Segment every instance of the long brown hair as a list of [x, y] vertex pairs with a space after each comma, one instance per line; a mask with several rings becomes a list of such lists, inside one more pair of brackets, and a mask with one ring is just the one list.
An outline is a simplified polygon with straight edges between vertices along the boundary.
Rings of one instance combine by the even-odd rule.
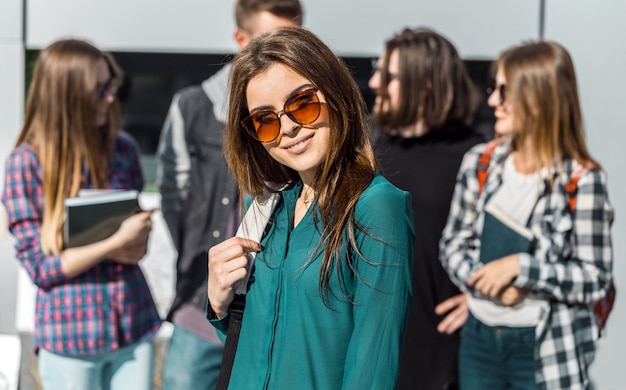
[[108, 121], [104, 128], [97, 128], [95, 114], [98, 100], [97, 87], [97, 69], [99, 59], [106, 62], [113, 77], [121, 78], [121, 73], [113, 58], [86, 42], [74, 39], [67, 39], [54, 42], [41, 51], [36, 62], [27, 102], [24, 123], [15, 145], [29, 144], [37, 154], [43, 173], [44, 210], [41, 231], [41, 244], [44, 252], [57, 254], [61, 251], [64, 214], [64, 198], [77, 195], [81, 182], [81, 170], [88, 166], [95, 188], [104, 187], [109, 173], [108, 168], [113, 149], [114, 141], [119, 131], [120, 117], [118, 102], [109, 105]]
[[[315, 180], [315, 187], [318, 192], [316, 204], [320, 211], [323, 226], [322, 239], [317, 248], [325, 247], [320, 275], [320, 288], [323, 294], [328, 291], [330, 274], [334, 267], [338, 270], [342, 245], [348, 240], [351, 248], [357, 253], [354, 231], [359, 228], [354, 221], [354, 211], [359, 197], [375, 176], [378, 166], [368, 136], [366, 107], [358, 88], [342, 60], [338, 57], [312, 33], [300, 28], [280, 28], [256, 38], [235, 57], [231, 78], [230, 104], [225, 136], [225, 156], [242, 192], [256, 197], [274, 190], [269, 183], [287, 184], [299, 181], [298, 173], [274, 160], [259, 141], [252, 138], [239, 124], [249, 114], [246, 97], [247, 86], [252, 79], [262, 74], [275, 64], [281, 64], [300, 74], [318, 88], [325, 98], [329, 114], [330, 135], [327, 154]], [[348, 265], [352, 267], [353, 258], [348, 257]]]
[[502, 70], [506, 80], [507, 96], [516, 118], [516, 126], [524, 130], [515, 136], [514, 145], [521, 145], [526, 137], [530, 137], [530, 142], [537, 156], [540, 167], [550, 167], [556, 164], [557, 170], [565, 159], [572, 159], [591, 166], [599, 166], [591, 157], [586, 146], [576, 77], [573, 62], [567, 50], [557, 43], [548, 41], [537, 41], [523, 44], [509, 49], [502, 53], [496, 63], [496, 68]]
[[[397, 49], [399, 56], [399, 73], [400, 92], [399, 107], [391, 112], [375, 112], [374, 122], [386, 129], [396, 129], [414, 124], [422, 120], [425, 128], [430, 130], [445, 125], [469, 125], [473, 119], [477, 101], [476, 91], [464, 63], [453, 44], [435, 31], [424, 28], [406, 28], [386, 41], [384, 55], [381, 65], [382, 69], [388, 69], [390, 55]], [[385, 106], [385, 101], [389, 100], [386, 87], [391, 80], [388, 79], [388, 72], [381, 72], [381, 90], [379, 91], [382, 101], [381, 107]]]

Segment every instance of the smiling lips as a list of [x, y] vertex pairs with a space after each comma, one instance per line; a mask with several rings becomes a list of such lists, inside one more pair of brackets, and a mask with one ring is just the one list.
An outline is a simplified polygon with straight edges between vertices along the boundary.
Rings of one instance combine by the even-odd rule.
[[494, 115], [496, 119], [497, 120], [501, 120], [506, 118], [508, 113], [504, 110], [496, 108]]
[[307, 149], [311, 142], [312, 138], [314, 134], [312, 134], [300, 140], [290, 144], [284, 147], [287, 151], [293, 154], [299, 154], [303, 152]]

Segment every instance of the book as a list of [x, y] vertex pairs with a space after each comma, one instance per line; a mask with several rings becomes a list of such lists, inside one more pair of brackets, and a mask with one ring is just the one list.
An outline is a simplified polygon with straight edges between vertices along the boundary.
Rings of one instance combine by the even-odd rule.
[[81, 190], [78, 196], [65, 199], [64, 245], [68, 248], [82, 246], [100, 241], [109, 237], [115, 233], [123, 221], [137, 212], [139, 208], [138, 203], [138, 190], [112, 190], [102, 191], [98, 190], [90, 191]]
[[485, 213], [481, 242], [479, 260], [484, 264], [512, 254], [524, 252], [529, 253], [533, 250], [534, 242], [534, 237], [530, 229], [512, 218], [492, 204], [488, 204], [485, 208]]

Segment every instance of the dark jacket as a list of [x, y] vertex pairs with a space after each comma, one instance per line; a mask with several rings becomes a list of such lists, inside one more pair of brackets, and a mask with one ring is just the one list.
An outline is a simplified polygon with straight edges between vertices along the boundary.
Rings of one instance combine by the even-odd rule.
[[[233, 212], [238, 206], [238, 193], [236, 184], [226, 164], [222, 147], [225, 115], [220, 113], [227, 107], [227, 98], [224, 80], [230, 74], [228, 65], [202, 84], [184, 89], [175, 96], [166, 120], [159, 148], [159, 165], [157, 182], [162, 198], [162, 211], [178, 253], [175, 298], [167, 318], [170, 320], [174, 312], [184, 303], [191, 303], [204, 311], [206, 305], [207, 255], [208, 249], [226, 239]], [[213, 96], [214, 101], [208, 96], [213, 90]]]

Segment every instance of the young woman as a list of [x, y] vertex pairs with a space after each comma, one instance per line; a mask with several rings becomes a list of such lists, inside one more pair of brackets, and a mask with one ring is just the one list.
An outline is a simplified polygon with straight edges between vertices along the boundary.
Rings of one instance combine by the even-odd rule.
[[[503, 53], [496, 62], [496, 83], [489, 100], [496, 117], [495, 132], [502, 140], [491, 154], [487, 178], [482, 190], [477, 179], [480, 159], [486, 149], [484, 144], [474, 148], [466, 155], [459, 173], [448, 222], [441, 241], [442, 262], [459, 286], [473, 292], [469, 300], [470, 316], [463, 330], [460, 355], [460, 380], [462, 389], [588, 389], [590, 385], [587, 370], [593, 359], [598, 330], [591, 305], [604, 297], [612, 278], [612, 248], [610, 230], [614, 213], [607, 197], [606, 175], [590, 156], [584, 141], [581, 112], [573, 63], [567, 51], [557, 43], [540, 41], [511, 48]], [[482, 245], [481, 237], [487, 206], [497, 208], [532, 231], [534, 246], [526, 252], [515, 253], [483, 264], [478, 260]], [[565, 187], [578, 172], [582, 172], [577, 188], [575, 208], [569, 205], [571, 198]]]
[[240, 338], [231, 378], [231, 388], [310, 389], [394, 389], [397, 381], [398, 362], [411, 295], [411, 264], [414, 234], [410, 195], [394, 187], [380, 175], [368, 137], [365, 106], [357, 86], [341, 60], [315, 36], [303, 29], [283, 28], [255, 39], [235, 59], [231, 81], [231, 101], [226, 133], [226, 156], [242, 192], [257, 197], [281, 185], [280, 198], [260, 243], [236, 237], [225, 241], [209, 250], [209, 318], [219, 330], [226, 332], [229, 305], [233, 299], [233, 285], [246, 276], [246, 251], [258, 252], [250, 278]]
[[42, 51], [37, 59], [27, 104], [23, 128], [7, 161], [2, 199], [7, 212], [9, 229], [16, 239], [17, 257], [37, 287], [34, 340], [42, 385], [45, 389], [86, 388], [152, 389], [153, 337], [161, 324], [145, 278], [137, 264], [146, 252], [151, 225], [151, 211], [143, 211], [125, 220], [117, 232], [107, 239], [82, 247], [65, 248], [63, 244], [64, 199], [77, 195], [80, 188], [141, 189], [143, 184], [136, 145], [129, 135], [119, 132], [120, 116], [115, 94], [122, 75], [113, 58], [84, 41], [70, 39], [54, 42]]
[[[411, 308], [400, 366], [398, 389], [458, 389], [457, 365], [460, 335], [457, 330], [464, 322], [468, 314], [466, 299], [452, 282], [439, 261], [439, 242], [448, 214], [457, 173], [464, 155], [472, 146], [484, 141], [484, 137], [471, 127], [477, 100], [475, 90], [464, 63], [454, 46], [445, 38], [434, 31], [423, 28], [410, 29], [406, 28], [386, 41], [384, 53], [378, 61], [368, 86], [377, 94], [373, 120], [378, 128], [373, 135], [376, 150], [384, 176], [396, 186], [409, 191], [413, 199], [412, 206], [416, 215], [412, 286], [415, 298]], [[441, 312], [436, 312], [437, 305], [444, 301]], [[439, 315], [450, 311], [444, 319]]]

